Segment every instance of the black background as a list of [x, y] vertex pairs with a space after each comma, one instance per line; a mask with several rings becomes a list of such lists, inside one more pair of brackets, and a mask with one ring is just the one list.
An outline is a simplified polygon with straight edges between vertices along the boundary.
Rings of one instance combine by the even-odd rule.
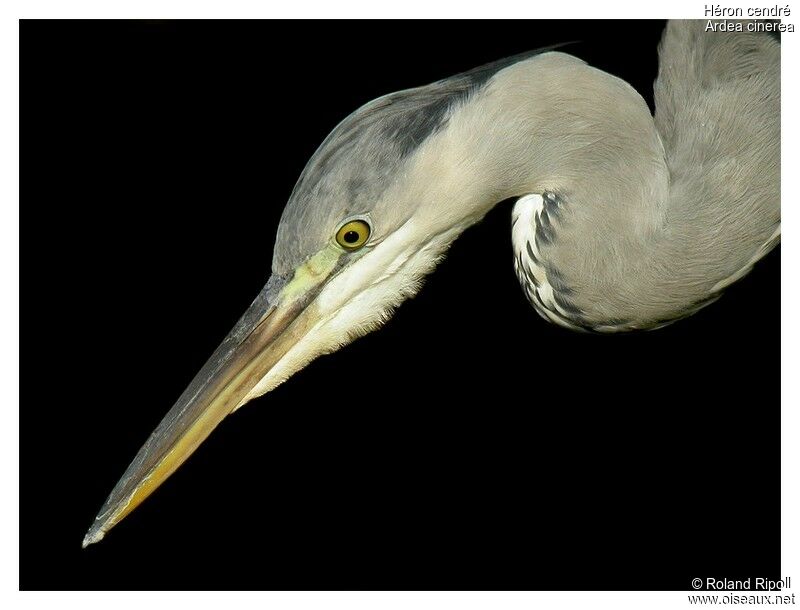
[[720, 301], [689, 319], [655, 332], [618, 336], [578, 335], [543, 322], [526, 303], [513, 274], [507, 203], [465, 234], [416, 298], [404, 304], [385, 328], [309, 366], [284, 385], [230, 417], [168, 482], [99, 544], [81, 551], [81, 537], [133, 455], [267, 279], [279, 214], [307, 159], [334, 125], [357, 106], [384, 93], [432, 81], [501, 57], [558, 42], [579, 40], [567, 50], [628, 81], [651, 102], [662, 22], [22, 22], [21, 26], [23, 321], [21, 433], [21, 589], [329, 589], [687, 589], [692, 578], [779, 576], [779, 252], [774, 252]]

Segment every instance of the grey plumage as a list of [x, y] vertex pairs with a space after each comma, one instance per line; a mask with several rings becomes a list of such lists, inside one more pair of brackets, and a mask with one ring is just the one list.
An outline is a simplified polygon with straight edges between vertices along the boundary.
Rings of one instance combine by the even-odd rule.
[[[611, 91], [623, 94], [631, 108], [612, 118], [613, 122], [633, 128], [612, 137], [612, 124], [585, 111], [581, 137], [597, 140], [585, 157], [583, 175], [567, 177], [558, 183], [566, 195], [564, 222], [553, 230], [548, 213], [534, 227], [541, 258], [562, 275], [574, 294], [572, 300], [585, 315], [575, 323], [606, 331], [656, 327], [691, 313], [714, 300], [722, 289], [743, 275], [779, 241], [780, 125], [780, 46], [769, 36], [748, 34], [734, 35], [705, 33], [700, 22], [670, 22], [660, 49], [660, 72], [655, 87], [656, 113], [653, 131], [643, 102], [633, 90], [626, 91], [610, 77], [577, 65], [574, 73], [604, 83], [597, 93], [603, 109]], [[615, 137], [614, 145], [602, 147], [599, 140]], [[551, 233], [558, 236], [551, 240], [538, 239]], [[635, 138], [636, 130], [646, 137]]]

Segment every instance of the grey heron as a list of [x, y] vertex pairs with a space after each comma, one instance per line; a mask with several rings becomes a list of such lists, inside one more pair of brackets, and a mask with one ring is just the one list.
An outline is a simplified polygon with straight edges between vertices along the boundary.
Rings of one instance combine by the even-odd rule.
[[605, 333], [658, 328], [707, 306], [780, 241], [780, 44], [765, 34], [705, 31], [705, 22], [669, 22], [660, 47], [660, 70], [655, 86], [656, 114], [652, 116], [640, 95], [623, 81], [561, 51], [547, 50], [509, 58], [435, 83], [379, 97], [348, 116], [327, 137], [304, 169], [284, 210], [273, 255], [272, 277], [142, 448], [108, 498], [84, 540], [84, 546], [98, 541], [168, 478], [226, 416], [254, 398], [267, 393], [313, 360], [379, 327], [404, 300], [414, 295], [453, 241], [500, 201], [516, 198], [511, 220], [513, 263], [524, 294], [540, 317], [569, 329]]

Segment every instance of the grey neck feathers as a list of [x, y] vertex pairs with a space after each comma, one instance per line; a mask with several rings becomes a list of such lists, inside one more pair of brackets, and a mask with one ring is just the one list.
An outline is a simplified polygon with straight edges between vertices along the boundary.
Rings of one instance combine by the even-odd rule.
[[[730, 189], [744, 189], [738, 184], [711, 182], [718, 190], [712, 193], [700, 159], [678, 168], [669, 154], [677, 154], [674, 133], [664, 133], [672, 149], [666, 150], [643, 98], [626, 83], [563, 53], [548, 53], [514, 65], [498, 73], [483, 89], [453, 111], [446, 127], [423, 147], [411, 172], [439, 176], [438, 188], [419, 195], [442, 199], [458, 198], [458, 205], [442, 206], [460, 211], [464, 225], [475, 223], [496, 203], [507, 198], [548, 191], [557, 192], [567, 206], [548, 251], [548, 264], [556, 268], [575, 292], [579, 306], [598, 319], [624, 319], [646, 326], [685, 315], [716, 296], [719, 286], [751, 264], [775, 230], [774, 220], [748, 221], [748, 203], [731, 212]], [[751, 196], [766, 196], [774, 202], [769, 185], [778, 184], [773, 175], [758, 179], [764, 187]], [[449, 214], [437, 213], [431, 205], [431, 214], [440, 214], [442, 222], [453, 222]], [[754, 117], [738, 117], [732, 131]], [[745, 244], [734, 248], [731, 243], [743, 240]], [[771, 132], [772, 123], [760, 126]]]

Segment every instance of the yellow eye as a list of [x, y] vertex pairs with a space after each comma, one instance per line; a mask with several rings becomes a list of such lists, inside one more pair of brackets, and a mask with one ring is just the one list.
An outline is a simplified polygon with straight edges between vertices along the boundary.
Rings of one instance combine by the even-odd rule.
[[369, 237], [370, 233], [370, 226], [364, 220], [354, 220], [346, 223], [337, 231], [336, 236], [337, 243], [346, 250], [355, 250], [360, 248], [365, 244]]

